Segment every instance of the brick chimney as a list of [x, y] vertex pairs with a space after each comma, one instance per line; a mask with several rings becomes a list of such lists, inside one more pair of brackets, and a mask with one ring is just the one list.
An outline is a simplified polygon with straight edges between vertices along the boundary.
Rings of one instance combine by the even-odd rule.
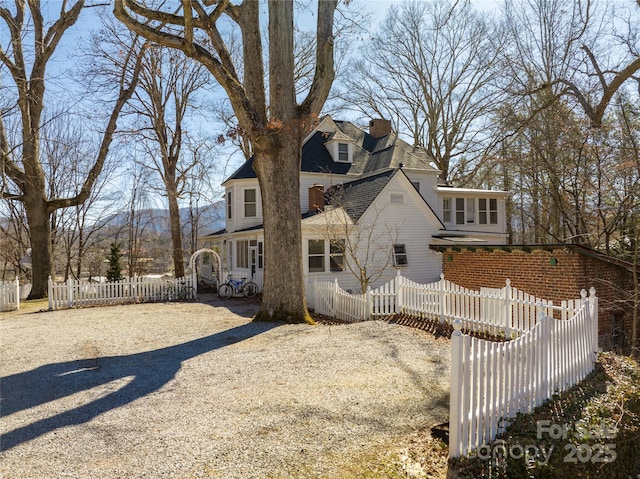
[[390, 133], [391, 131], [391, 121], [384, 119], [372, 119], [369, 123], [369, 134], [375, 138], [380, 138]]
[[309, 188], [308, 195], [308, 211], [322, 211], [324, 208], [324, 186], [319, 184], [314, 184]]

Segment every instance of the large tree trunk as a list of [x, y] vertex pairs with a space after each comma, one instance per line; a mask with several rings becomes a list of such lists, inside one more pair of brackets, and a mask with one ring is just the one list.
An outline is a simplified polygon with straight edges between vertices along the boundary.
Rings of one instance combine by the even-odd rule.
[[184, 277], [185, 274], [184, 265], [181, 224], [180, 213], [177, 198], [177, 194], [175, 184], [171, 185], [167, 183], [167, 192], [170, 220], [170, 227], [172, 243], [172, 253], [174, 265], [174, 277], [179, 278]]
[[301, 211], [299, 198], [300, 180], [301, 140], [281, 131], [276, 134], [280, 142], [271, 146], [271, 150], [256, 151], [254, 166], [260, 182], [263, 210], [265, 242], [264, 271], [264, 291], [261, 309], [254, 319], [265, 321], [281, 321], [297, 323], [305, 322], [313, 324], [313, 320], [308, 314], [304, 287], [302, 261]]
[[39, 299], [47, 296], [48, 288], [48, 278], [54, 274], [52, 260], [53, 256], [49, 215], [44, 201], [39, 201], [36, 199], [28, 198], [24, 203], [28, 221], [32, 251], [31, 255], [32, 259], [32, 279], [33, 285], [28, 299]]
[[[243, 135], [250, 140], [253, 149], [254, 163], [262, 194], [265, 240], [265, 277], [262, 308], [256, 316], [257, 320], [281, 320], [289, 322], [312, 322], [307, 310], [304, 292], [299, 195], [301, 147], [301, 138], [307, 132], [302, 126], [319, 114], [326, 100], [334, 78], [333, 46], [334, 42], [333, 25], [337, 0], [322, 0], [318, 2], [315, 72], [306, 97], [298, 106], [295, 79], [293, 0], [269, 0], [267, 4], [269, 21], [268, 30], [269, 59], [268, 94], [265, 89], [264, 60], [260, 20], [265, 3], [256, 1], [234, 2], [202, 2], [213, 7], [209, 10], [194, 2], [183, 2], [183, 16], [143, 8], [132, 0], [115, 0], [114, 15], [130, 28], [153, 42], [181, 50], [206, 66], [226, 92]], [[220, 35], [217, 21], [223, 14], [238, 25], [242, 35], [242, 65], [236, 65], [232, 54]], [[208, 42], [199, 43], [199, 29], [207, 34]], [[162, 24], [157, 29], [150, 24]], [[145, 16], [149, 21], [139, 21]]]

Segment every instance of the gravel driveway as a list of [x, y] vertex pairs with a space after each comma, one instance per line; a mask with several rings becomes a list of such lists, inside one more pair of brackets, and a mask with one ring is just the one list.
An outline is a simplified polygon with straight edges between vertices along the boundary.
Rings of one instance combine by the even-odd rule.
[[0, 317], [0, 430], [1, 434], [0, 478], [59, 478], [313, 478], [340, 477], [340, 468], [356, 458], [413, 431], [448, 421], [449, 368], [449, 346], [446, 340], [437, 340], [422, 331], [378, 321], [346, 325], [279, 325], [249, 322], [258, 305], [235, 299], [224, 303], [210, 297], [198, 303], [144, 304], [23, 314], [3, 313]]

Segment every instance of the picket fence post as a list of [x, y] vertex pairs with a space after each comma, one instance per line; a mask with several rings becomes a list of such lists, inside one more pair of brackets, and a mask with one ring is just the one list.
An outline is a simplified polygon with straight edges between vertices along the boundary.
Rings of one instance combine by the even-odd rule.
[[589, 291], [589, 296], [588, 300], [589, 304], [589, 321], [591, 322], [592, 330], [592, 350], [594, 354], [594, 362], [596, 359], [596, 354], [599, 350], [598, 343], [598, 299], [596, 296], [596, 289], [592, 286]]
[[132, 298], [131, 297], [132, 302], [137, 303], [138, 301], [138, 278], [137, 274], [134, 273], [133, 277], [130, 278], [130, 291]]
[[336, 298], [338, 297], [339, 287], [338, 279], [334, 277], [334, 281], [332, 285], [331, 306], [331, 312], [330, 316], [332, 317], [336, 317]]
[[51, 310], [53, 309], [53, 283], [52, 278], [50, 275], [48, 278], [48, 309]]
[[67, 281], [67, 297], [68, 307], [73, 307], [73, 288], [72, 279], [70, 276]]
[[15, 280], [15, 283], [16, 307], [18, 311], [20, 308], [20, 289], [19, 280], [17, 277]]
[[402, 293], [402, 287], [403, 289], [402, 281], [403, 277], [401, 276], [401, 272], [398, 268], [395, 280], [395, 294], [396, 292], [395, 298], [394, 313], [401, 313], [403, 308]]
[[454, 330], [451, 339], [451, 385], [450, 389], [449, 442], [449, 458], [461, 456], [462, 450], [461, 439], [462, 437], [461, 428], [466, 426], [462, 424], [462, 414], [463, 406], [461, 389], [464, 385], [462, 380], [463, 366], [463, 336], [461, 331], [462, 327], [462, 321], [457, 318], [453, 321], [453, 326]]
[[444, 273], [440, 273], [439, 290], [439, 305], [440, 323], [445, 323], [445, 284]]
[[[542, 382], [539, 377], [543, 374], [545, 362], [544, 358], [547, 353], [549, 345], [548, 346], [549, 339], [545, 335], [544, 324], [540, 324], [538, 327], [538, 337], [533, 339], [537, 339], [539, 347], [534, 349], [535, 358], [530, 367], [533, 374], [533, 382], [531, 375], [529, 378], [530, 387], [535, 388], [535, 392], [533, 395], [533, 401], [531, 405], [531, 408], [537, 407], [542, 402], [539, 402], [540, 395], [540, 391], [542, 388]], [[536, 305], [536, 325], [539, 323], [544, 323], [546, 315], [545, 314], [545, 307], [543, 303], [539, 302]]]
[[511, 330], [513, 317], [512, 314], [512, 290], [511, 283], [508, 277], [505, 282], [505, 311], [504, 316], [505, 334], [507, 339], [511, 339]]
[[365, 293], [365, 320], [370, 320], [373, 316], [373, 302], [371, 285], [367, 285], [367, 289]]

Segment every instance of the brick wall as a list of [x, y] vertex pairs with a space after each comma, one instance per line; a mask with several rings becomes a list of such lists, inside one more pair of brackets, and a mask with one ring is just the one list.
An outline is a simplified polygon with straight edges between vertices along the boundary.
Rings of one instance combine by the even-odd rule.
[[[602, 255], [582, 247], [569, 246], [565, 247], [489, 248], [472, 248], [468, 249], [433, 247], [442, 253], [444, 274], [446, 279], [468, 288], [478, 290], [482, 287], [503, 287], [508, 277], [514, 287], [558, 304], [565, 299], [579, 298], [581, 289], [587, 290], [594, 286], [599, 302], [599, 343], [601, 348], [627, 352], [630, 343], [632, 314], [629, 296], [633, 288], [632, 275], [627, 266], [620, 262], [610, 261]], [[612, 337], [614, 322], [618, 324], [619, 340]]]

